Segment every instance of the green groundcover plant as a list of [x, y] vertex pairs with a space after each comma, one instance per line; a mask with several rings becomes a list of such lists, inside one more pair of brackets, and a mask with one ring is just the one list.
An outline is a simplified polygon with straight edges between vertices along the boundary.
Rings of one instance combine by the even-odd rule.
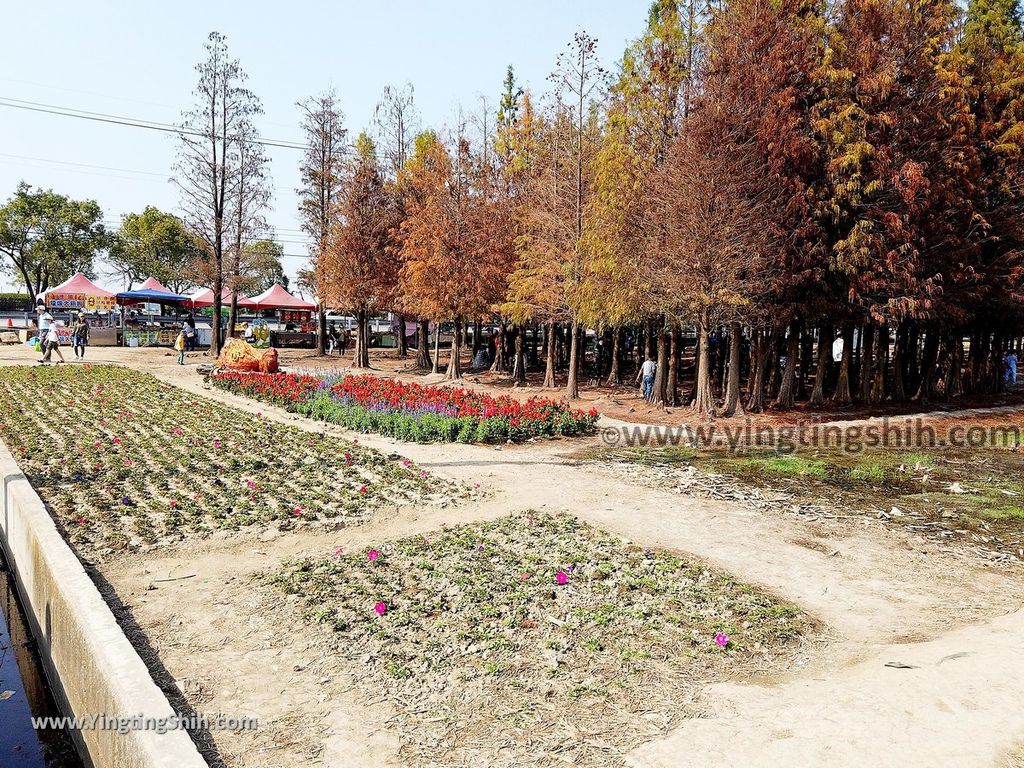
[[7, 367], [0, 379], [0, 436], [73, 542], [98, 550], [141, 549], [186, 535], [254, 525], [286, 528], [315, 523], [335, 527], [359, 522], [370, 511], [407, 504], [443, 504], [468, 492], [460, 486], [438, 479], [406, 460], [388, 457], [350, 441], [277, 423], [258, 413], [247, 413], [185, 392], [146, 374], [119, 367], [86, 365], [81, 367]]

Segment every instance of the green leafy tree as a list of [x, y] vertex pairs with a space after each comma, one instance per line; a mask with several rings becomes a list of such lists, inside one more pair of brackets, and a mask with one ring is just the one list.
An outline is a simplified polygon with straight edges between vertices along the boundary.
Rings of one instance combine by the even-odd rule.
[[240, 265], [238, 288], [239, 292], [251, 295], [259, 294], [278, 284], [287, 289], [290, 283], [282, 264], [284, 249], [280, 243], [267, 239], [260, 239], [243, 246]]
[[148, 205], [141, 213], [131, 213], [123, 216], [121, 226], [112, 239], [107, 261], [124, 280], [128, 287], [149, 277], [154, 277], [172, 290], [180, 293], [195, 285], [191, 277], [191, 268], [201, 253], [178, 217]]
[[1022, 30], [1021, 9], [1018, 0], [973, 0], [968, 4], [961, 37], [948, 62], [962, 75], [971, 117], [971, 145], [977, 154], [976, 174], [973, 183], [975, 220], [970, 239], [979, 247], [977, 270], [970, 295], [957, 296], [959, 305], [976, 308], [983, 319], [997, 325], [1011, 313], [1016, 317], [1021, 316], [1024, 299], [1021, 290], [1024, 267], [1021, 248], [1024, 243], [1024, 110], [1024, 34]]
[[50, 190], [32, 189], [26, 182], [20, 182], [15, 193], [0, 209], [0, 254], [6, 257], [0, 269], [23, 282], [30, 295], [34, 297], [78, 272], [93, 274], [94, 259], [108, 244], [108, 235], [102, 223], [102, 212], [97, 202], [90, 200], [73, 200]]
[[[645, 250], [639, 244], [646, 211], [643, 201], [644, 185], [661, 164], [689, 106], [696, 24], [692, 5], [682, 14], [678, 0], [655, 0], [650, 9], [647, 30], [625, 51], [617, 78], [612, 85], [601, 143], [594, 160], [593, 193], [587, 216], [591, 222], [584, 249], [587, 261], [582, 299], [583, 316], [590, 325], [607, 324], [615, 328], [650, 314], [649, 288], [641, 276], [647, 272], [641, 262]], [[667, 385], [668, 353], [663, 334], [659, 333], [657, 374], [653, 402], [674, 404], [674, 394]], [[613, 354], [610, 382], [618, 383], [617, 355]]]

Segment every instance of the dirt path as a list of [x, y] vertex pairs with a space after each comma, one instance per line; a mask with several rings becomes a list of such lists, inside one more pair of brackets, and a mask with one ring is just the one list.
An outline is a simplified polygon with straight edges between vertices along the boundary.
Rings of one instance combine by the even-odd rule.
[[[304, 634], [302, 622], [280, 625], [288, 607], [269, 605], [247, 576], [290, 557], [346, 548], [452, 523], [484, 519], [525, 508], [564, 510], [640, 543], [689, 552], [805, 607], [827, 625], [822, 637], [770, 685], [719, 684], [707, 690], [713, 717], [688, 722], [664, 739], [636, 750], [632, 764], [675, 766], [720, 763], [739, 765], [996, 765], [1024, 735], [1018, 692], [1024, 689], [1024, 588], [1019, 571], [1001, 571], [941, 553], [925, 543], [860, 523], [804, 520], [754, 511], [735, 503], [700, 500], [629, 484], [596, 467], [569, 458], [581, 442], [556, 441], [517, 446], [412, 445], [374, 436], [357, 436], [362, 444], [409, 457], [432, 472], [493, 491], [486, 501], [426, 514], [406, 509], [333, 534], [289, 534], [265, 541], [249, 536], [214, 538], [160, 554], [112, 564], [103, 571], [169, 672], [199, 711], [257, 715], [271, 726], [252, 734], [216, 736], [225, 763], [242, 766], [399, 765], [397, 736], [386, 730], [391, 703], [357, 699], [343, 671]], [[136, 351], [100, 350], [94, 357], [127, 363], [199, 394], [318, 432], [325, 426], [204, 386], [194, 370], [152, 353], [143, 358]], [[913, 664], [916, 670], [884, 667], [892, 661]], [[190, 575], [194, 578], [154, 583], [154, 579]]]

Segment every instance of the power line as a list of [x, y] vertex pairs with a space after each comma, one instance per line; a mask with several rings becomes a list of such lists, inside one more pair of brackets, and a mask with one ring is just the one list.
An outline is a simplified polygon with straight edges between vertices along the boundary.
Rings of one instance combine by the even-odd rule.
[[155, 176], [166, 179], [168, 174], [161, 174], [154, 172], [143, 171], [74, 162], [70, 161], [65, 161], [4, 153], [0, 153], [0, 157], [38, 162], [52, 163], [78, 167], [137, 174]]
[[[153, 121], [148, 121], [103, 113], [75, 109], [0, 96], [0, 106], [8, 107], [42, 113], [76, 118], [118, 125], [141, 128], [180, 135], [204, 137], [208, 134], [180, 126]], [[302, 143], [267, 139], [243, 139], [248, 143], [259, 144], [265, 146], [302, 150], [306, 148]]]
[[[73, 166], [67, 170], [72, 172], [109, 178], [129, 178], [121, 176], [113, 176], [88, 170], [77, 170], [77, 168], [90, 169], [95, 169], [155, 177], [147, 179], [137, 179], [142, 181], [166, 183], [173, 180], [172, 176], [166, 173], [162, 173], [89, 164], [45, 158], [39, 158], [14, 154], [0, 153], [0, 158], [7, 158], [12, 159], [7, 161], [0, 159], [0, 162], [11, 162], [11, 160], [26, 160], [36, 162], [50, 163], [65, 166]], [[50, 169], [46, 166], [34, 165], [30, 163], [14, 162], [10, 164], [33, 168]], [[294, 188], [280, 185], [273, 185], [273, 189], [284, 192], [295, 192]], [[297, 232], [301, 230], [290, 230]]]

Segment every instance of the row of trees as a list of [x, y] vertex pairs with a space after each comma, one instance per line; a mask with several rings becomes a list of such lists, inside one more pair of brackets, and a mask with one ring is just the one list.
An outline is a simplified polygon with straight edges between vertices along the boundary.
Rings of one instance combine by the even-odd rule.
[[[23, 182], [0, 208], [0, 254], [6, 257], [0, 269], [25, 286], [29, 296], [34, 297], [79, 271], [95, 277], [97, 260], [103, 259], [110, 271], [128, 288], [151, 276], [178, 292], [209, 284], [208, 261], [180, 218], [149, 205], [142, 212], [125, 214], [118, 229], [106, 228], [100, 206], [94, 200], [75, 200], [50, 190], [34, 188]], [[236, 285], [238, 292], [259, 293], [277, 282], [288, 283], [281, 262], [284, 247], [272, 240], [263, 239], [244, 244]]]
[[[1022, 331], [1022, 148], [1024, 144], [1024, 39], [1017, 0], [972, 0], [963, 12], [950, 0], [731, 0], [710, 6], [674, 0], [655, 0], [643, 35], [627, 49], [613, 74], [599, 67], [595, 41], [580, 32], [563, 53], [539, 102], [508, 74], [495, 121], [487, 108], [443, 131], [415, 131], [410, 91], [386, 94], [376, 132], [382, 148], [362, 133], [350, 151], [333, 93], [307, 104], [304, 213], [316, 242], [315, 282], [325, 303], [361, 314], [385, 309], [456, 326], [447, 375], [459, 378], [461, 326], [490, 320], [521, 342], [526, 325], [545, 330], [545, 384], [553, 387], [559, 359], [566, 361], [566, 395], [577, 397], [588, 328], [608, 343], [606, 376], [618, 382], [623, 338], [638, 331], [659, 360], [654, 401], [678, 402], [683, 330], [697, 329], [696, 376], [686, 400], [700, 411], [762, 410], [770, 401], [788, 408], [805, 387], [812, 403], [930, 396], [999, 387], [1000, 355]], [[844, 337], [842, 361], [833, 368], [830, 353], [835, 336]], [[519, 346], [508, 365], [520, 379], [526, 362]], [[728, 346], [717, 377], [713, 337]], [[425, 332], [420, 334], [419, 357], [430, 363]], [[355, 364], [368, 364], [362, 341]]]

